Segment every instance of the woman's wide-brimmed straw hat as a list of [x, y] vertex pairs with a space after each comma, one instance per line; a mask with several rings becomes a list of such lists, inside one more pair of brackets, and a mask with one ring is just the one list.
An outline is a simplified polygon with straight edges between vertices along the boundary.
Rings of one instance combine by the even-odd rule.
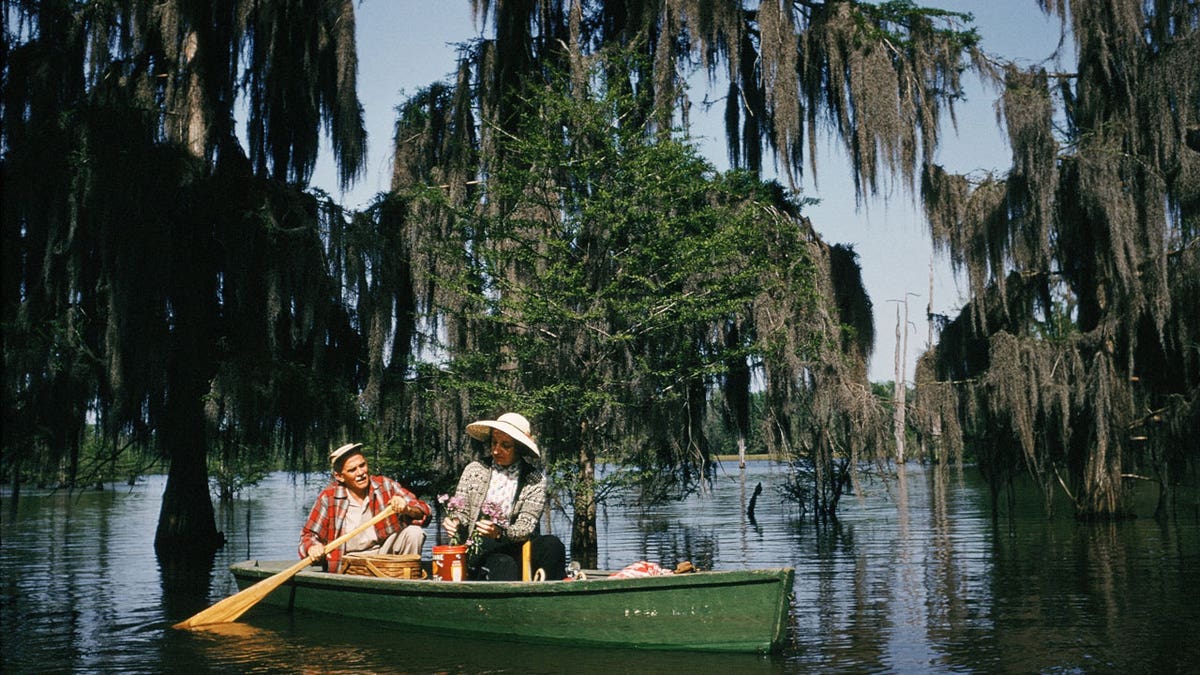
[[467, 433], [472, 437], [481, 441], [487, 441], [490, 436], [491, 429], [497, 429], [503, 431], [531, 452], [535, 459], [540, 458], [540, 451], [530, 432], [530, 424], [525, 417], [517, 413], [510, 412], [499, 416], [496, 420], [483, 420], [472, 423], [467, 426]]

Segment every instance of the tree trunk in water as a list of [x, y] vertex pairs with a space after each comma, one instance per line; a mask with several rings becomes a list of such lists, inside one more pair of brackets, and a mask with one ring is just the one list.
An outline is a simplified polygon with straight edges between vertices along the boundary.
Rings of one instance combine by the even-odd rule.
[[[925, 454], [926, 457], [933, 457], [938, 464], [945, 464], [948, 459], [945, 455], [945, 447], [942, 441], [942, 419], [941, 415], [935, 415], [932, 422], [932, 428], [929, 435], [929, 440], [931, 447]], [[933, 349], [934, 343], [933, 295], [934, 289], [934, 275], [933, 260], [931, 256], [929, 267], [929, 299], [927, 305], [927, 341], [925, 347], [927, 352]]]
[[[201, 403], [197, 398], [192, 415], [198, 418], [199, 429], [192, 433], [187, 429], [176, 429], [172, 434], [163, 428], [163, 440], [168, 449], [171, 460], [155, 538], [155, 548], [160, 557], [182, 556], [189, 557], [210, 554], [224, 544], [224, 536], [215, 527], [215, 514], [209, 490], [206, 457], [206, 447]], [[192, 423], [185, 426], [193, 428], [198, 425]]]
[[21, 462], [19, 458], [12, 462], [10, 469], [12, 473], [11, 478], [10, 496], [9, 497], [10, 509], [9, 514], [10, 522], [15, 518], [20, 498], [21, 479], [20, 470], [20, 466]]
[[217, 323], [215, 264], [203, 264], [215, 256], [202, 254], [209, 251], [210, 239], [202, 227], [182, 228], [175, 242], [198, 253], [192, 257], [198, 264], [177, 271], [171, 295], [175, 311], [167, 369], [167, 397], [159, 430], [162, 445], [171, 461], [155, 539], [155, 547], [160, 558], [175, 557], [198, 558], [223, 546], [224, 537], [215, 527], [215, 515], [209, 490], [207, 467], [208, 439], [204, 402], [215, 367], [211, 348], [216, 339], [211, 330]]
[[177, 452], [172, 461], [163, 498], [155, 540], [155, 548], [160, 557], [179, 555], [201, 555], [211, 553], [223, 545], [225, 536], [215, 528], [215, 515], [209, 491], [204, 457], [186, 456]]
[[[897, 316], [895, 358], [894, 407], [893, 416], [894, 436], [896, 447], [896, 462], [902, 465], [905, 461], [905, 419], [906, 391], [904, 362], [907, 357], [906, 350], [907, 327], [905, 322], [903, 341], [901, 335], [902, 325], [899, 306], [897, 309]], [[907, 299], [905, 299], [905, 321], [907, 321]]]
[[[739, 462], [739, 468], [746, 468], [746, 437], [749, 426], [749, 404], [750, 370], [745, 355], [726, 360], [726, 372], [725, 400], [729, 410], [730, 420], [736, 431]], [[726, 332], [725, 346], [735, 354], [741, 345], [740, 332], [736, 324], [732, 324]]]
[[689, 384], [687, 412], [689, 418], [687, 433], [689, 451], [693, 449], [699, 458], [700, 481], [700, 488], [701, 494], [712, 494], [712, 476], [715, 468], [713, 464], [709, 446], [703, 431], [703, 427], [706, 395], [704, 382], [696, 380]]
[[595, 451], [590, 441], [590, 437], [585, 426], [580, 438], [578, 459], [579, 482], [574, 499], [570, 558], [586, 569], [594, 569], [598, 564], [598, 538], [596, 524], [595, 477]]

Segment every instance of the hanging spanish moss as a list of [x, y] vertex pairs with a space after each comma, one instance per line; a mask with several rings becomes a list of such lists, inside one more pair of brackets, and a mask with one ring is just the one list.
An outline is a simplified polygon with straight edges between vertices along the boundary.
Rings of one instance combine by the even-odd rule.
[[[381, 313], [402, 327], [371, 344], [406, 345], [408, 358], [373, 359], [364, 402], [386, 416], [385, 408], [403, 405], [413, 446], [431, 448], [430, 464], [450, 471], [465, 460], [461, 421], [519, 401], [536, 413], [547, 448], [575, 466], [560, 478], [585, 519], [594, 513], [592, 470], [600, 451], [619, 464], [662, 469], [643, 472], [637, 487], [646, 499], [703, 489], [714, 451], [702, 428], [716, 389], [744, 440], [752, 381], [761, 382], [769, 409], [762, 434], [772, 451], [797, 459], [807, 473], [794, 492], [819, 516], [831, 516], [861, 461], [878, 457], [886, 447], [881, 410], [865, 379], [873, 333], [869, 306], [852, 250], [825, 247], [796, 209], [795, 185], [822, 133], [845, 142], [860, 195], [876, 192], [891, 175], [909, 183], [931, 163], [941, 119], [959, 93], [963, 54], [973, 58], [976, 38], [960, 14], [900, 4], [665, 1], [584, 4], [578, 0], [474, 1], [474, 16], [490, 36], [464, 43], [454, 81], [424, 88], [401, 107], [394, 138], [393, 196], [373, 210], [374, 227], [404, 232], [392, 247], [409, 257], [376, 254], [385, 274], [402, 282], [402, 292], [365, 303], [377, 308], [408, 307], [412, 314]], [[728, 81], [727, 131], [732, 164], [758, 174], [773, 157], [792, 194], [766, 184], [740, 183], [745, 205], [730, 203], [728, 179], [713, 181], [699, 194], [676, 192], [645, 201], [655, 190], [679, 187], [662, 175], [644, 176], [611, 161], [665, 150], [686, 134], [691, 101], [684, 83], [697, 67]], [[635, 288], [624, 287], [631, 269], [647, 269], [648, 280], [711, 258], [703, 251], [656, 262], [648, 251], [694, 241], [695, 232], [670, 230], [676, 219], [699, 218], [702, 203], [772, 232], [754, 263], [716, 260], [705, 269]], [[776, 266], [751, 284], [761, 289], [739, 302], [695, 306], [695, 298], [712, 294], [703, 279], [738, 279], [769, 259]], [[626, 212], [598, 219], [597, 207], [666, 212], [664, 220], [625, 225]], [[655, 160], [694, 175], [695, 163], [672, 156]], [[598, 109], [582, 120], [558, 95]], [[626, 300], [646, 314], [642, 321], [625, 324]], [[395, 288], [358, 283], [356, 292], [389, 295]], [[644, 239], [661, 226], [668, 243]], [[408, 380], [386, 363], [409, 364]], [[583, 539], [595, 523], [578, 522]]]
[[[0, 4], [5, 23], [4, 102], [3, 320], [6, 334], [31, 338], [4, 342], [5, 462], [17, 483], [22, 457], [64, 459], [63, 484], [74, 484], [80, 444], [99, 445], [106, 462], [128, 450], [165, 460], [168, 476], [155, 542], [160, 553], [210, 552], [221, 543], [209, 494], [209, 450], [220, 447], [223, 462], [243, 453], [260, 458], [278, 453], [302, 467], [312, 445], [324, 445], [354, 413], [352, 388], [359, 344], [326, 267], [324, 233], [338, 243], [342, 211], [303, 190], [313, 170], [322, 129], [327, 130], [345, 184], [363, 169], [365, 134], [357, 98], [353, 0], [193, 2], [165, 1], [32, 2], [7, 0]], [[239, 103], [245, 102], [248, 148], [243, 150], [233, 127]]]
[[[1195, 257], [1196, 171], [1180, 130], [1195, 128], [1194, 95], [1174, 74], [1195, 74], [1194, 11], [1166, 2], [1150, 17], [1088, 5], [1082, 26], [1109, 22], [1085, 43], [1076, 79], [1009, 70], [1005, 112], [1016, 147], [1014, 175], [973, 187], [932, 165], [942, 118], [952, 113], [964, 65], [989, 70], [964, 15], [902, 3], [661, 0], [595, 3], [572, 0], [476, 1], [472, 8], [489, 36], [464, 43], [454, 82], [433, 84], [405, 103], [395, 126], [392, 189], [363, 213], [347, 214], [323, 195], [304, 192], [325, 130], [344, 187], [362, 173], [366, 139], [357, 98], [353, 0], [0, 2], [14, 37], [4, 64], [4, 427], [7, 467], [37, 461], [73, 480], [89, 414], [114, 454], [130, 446], [171, 461], [158, 536], [162, 545], [218, 542], [207, 492], [209, 448], [219, 446], [222, 463], [264, 454], [307, 469], [331, 439], [354, 431], [380, 447], [405, 447], [405, 468], [433, 485], [463, 462], [467, 418], [526, 401], [554, 461], [575, 463], [565, 474], [586, 539], [603, 488], [590, 480], [599, 457], [657, 469], [628, 480], [647, 500], [703, 489], [715, 457], [703, 423], [719, 389], [744, 427], [752, 381], [764, 387], [763, 439], [806, 471], [794, 492], [821, 517], [833, 514], [858, 465], [886, 449], [883, 418], [864, 378], [874, 327], [852, 250], [826, 247], [803, 216], [796, 185], [824, 134], [843, 143], [860, 197], [921, 178], [938, 241], [972, 279], [971, 323], [960, 327], [950, 381], [980, 382], [994, 332], [1025, 339], [1052, 320], [1085, 368], [1048, 371], [1107, 413], [1129, 407], [1159, 411], [1080, 430], [1072, 407], [1068, 476], [1079, 503], [1105, 509], [1104, 491], [1121, 477], [1126, 422], [1184, 433], [1176, 415], [1195, 415], [1195, 297]], [[725, 115], [733, 173], [717, 175], [685, 141], [692, 102], [685, 83], [698, 67], [728, 84]], [[925, 399], [944, 436], [1007, 412], [966, 396], [962, 427], [950, 420], [951, 400], [940, 392]], [[1062, 405], [1042, 403], [1012, 416], [1008, 427], [1023, 435]], [[1049, 132], [1047, 100], [1071, 110], [1069, 144]], [[992, 385], [1012, 405], [1027, 386], [998, 370]], [[1053, 474], [1038, 433], [1018, 456]], [[1043, 363], [1047, 351], [1002, 343], [995, 354]], [[1105, 443], [1100, 462], [1076, 462], [1086, 438]], [[772, 162], [790, 190], [758, 178]], [[1165, 471], [1178, 471], [1180, 457], [1163, 452]], [[246, 129], [232, 128], [244, 103]]]
[[1200, 115], [1200, 9], [1193, 2], [1102, 1], [1042, 2], [1044, 9], [1069, 19], [1076, 69], [1072, 74], [1006, 66], [1000, 107], [1014, 156], [1009, 175], [975, 184], [930, 166], [923, 179], [923, 197], [935, 240], [968, 275], [972, 298], [969, 307], [945, 328], [933, 359], [927, 357], [918, 379], [923, 434], [930, 434], [937, 420], [946, 435], [946, 391], [957, 391], [960, 433], [981, 446], [979, 460], [998, 490], [1022, 469], [1045, 489], [1047, 507], [1062, 493], [1080, 518], [1114, 518], [1129, 514], [1129, 479], [1150, 477], [1160, 487], [1160, 510], [1168, 507], [1173, 486], [1198, 476], [1194, 440], [1200, 391], [1196, 292], [1200, 267], [1200, 154], [1185, 144]]
[[[866, 382], [866, 363], [875, 332], [853, 251], [825, 246], [782, 189], [740, 172], [718, 177], [689, 148], [661, 135], [653, 123], [626, 124], [652, 100], [627, 88], [624, 75], [611, 88], [603, 77], [642, 67], [628, 52], [613, 51], [587, 60], [590, 74], [580, 92], [576, 71], [522, 91], [528, 107], [518, 130], [492, 138], [504, 163], [479, 162], [491, 169], [475, 178], [453, 160], [486, 156], [485, 134], [458, 127], [456, 96], [440, 85], [421, 91], [402, 108], [397, 130], [396, 188], [415, 177], [456, 176], [449, 182], [406, 186], [400, 226], [409, 228], [416, 323], [413, 347], [442, 367], [418, 367], [404, 400], [410, 421], [436, 451], [431, 461], [449, 470], [465, 461], [460, 421], [516, 405], [536, 416], [548, 464], [559, 467], [558, 486], [574, 505], [573, 555], [586, 559], [595, 544], [595, 507], [606, 491], [625, 484], [638, 499], [655, 500], [704, 489], [715, 457], [703, 423], [718, 387], [746, 434], [752, 372], [761, 372], [771, 413], [762, 422], [772, 452], [804, 459], [804, 504], [821, 517], [832, 516], [859, 463], [879, 456], [883, 416]], [[619, 470], [604, 486], [595, 481], [596, 464], [603, 458]]]

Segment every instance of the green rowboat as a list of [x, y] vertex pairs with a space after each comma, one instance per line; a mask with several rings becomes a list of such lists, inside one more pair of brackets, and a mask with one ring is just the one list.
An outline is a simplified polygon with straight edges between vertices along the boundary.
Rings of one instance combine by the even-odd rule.
[[[299, 573], [264, 599], [263, 604], [389, 622], [445, 633], [543, 643], [649, 649], [731, 652], [768, 652], [781, 646], [789, 612], [794, 572], [792, 568], [706, 572], [607, 580], [607, 573], [589, 572], [586, 580], [531, 582], [450, 581], [384, 578], [326, 573], [312, 568]], [[230, 566], [241, 590], [292, 565], [294, 561], [249, 561]]]

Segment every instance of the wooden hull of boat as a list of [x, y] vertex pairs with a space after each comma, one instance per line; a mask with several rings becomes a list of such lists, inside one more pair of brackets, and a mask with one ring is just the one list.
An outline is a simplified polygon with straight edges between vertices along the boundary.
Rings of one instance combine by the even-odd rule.
[[[381, 578], [323, 573], [314, 568], [301, 572], [266, 598], [264, 604], [390, 622], [451, 634], [513, 639], [531, 642], [652, 649], [730, 652], [765, 652], [778, 648], [784, 636], [794, 575], [793, 568], [708, 572], [623, 579], [592, 578], [575, 581], [521, 582], [443, 581]], [[248, 561], [230, 567], [241, 589], [288, 567], [294, 561]]]

